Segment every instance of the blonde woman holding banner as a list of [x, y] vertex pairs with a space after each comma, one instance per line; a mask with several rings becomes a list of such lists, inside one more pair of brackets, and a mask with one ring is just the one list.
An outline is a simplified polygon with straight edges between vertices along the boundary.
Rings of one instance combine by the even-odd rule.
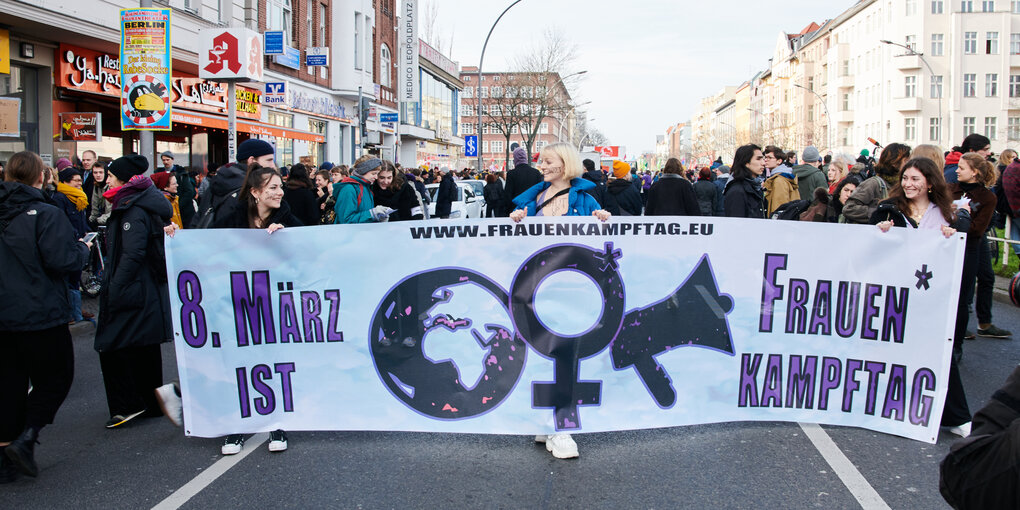
[[[515, 222], [519, 222], [528, 216], [593, 216], [604, 222], [612, 216], [587, 192], [596, 186], [591, 182], [580, 177], [584, 171], [579, 155], [573, 146], [563, 143], [556, 143], [541, 149], [539, 168], [543, 175], [543, 181], [523, 192], [512, 201], [517, 208], [509, 216]], [[546, 448], [554, 457], [562, 459], [579, 457], [577, 446], [569, 433], [559, 433], [551, 435], [536, 435], [535, 442], [546, 444]]]

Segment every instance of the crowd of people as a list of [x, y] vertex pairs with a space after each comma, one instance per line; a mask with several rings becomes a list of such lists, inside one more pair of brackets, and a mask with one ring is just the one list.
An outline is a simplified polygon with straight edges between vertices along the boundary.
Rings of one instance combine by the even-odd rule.
[[[200, 176], [176, 164], [174, 153], [164, 152], [153, 174], [145, 157], [131, 154], [103, 164], [91, 150], [82, 154], [79, 166], [64, 158], [49, 169], [37, 154], [22, 151], [0, 166], [0, 266], [6, 271], [0, 287], [0, 306], [25, 312], [0, 316], [0, 425], [0, 483], [38, 474], [33, 451], [41, 429], [51, 423], [71, 385], [74, 364], [69, 326], [80, 321], [96, 321], [94, 349], [99, 353], [110, 416], [106, 428], [118, 428], [138, 418], [166, 416], [179, 426], [183, 421], [179, 387], [163, 380], [160, 344], [173, 338], [162, 238], [184, 228], [252, 228], [271, 233], [289, 227], [449, 218], [458, 180], [483, 180], [486, 215], [519, 222], [534, 216], [593, 216], [604, 222], [615, 216], [718, 216], [876, 225], [885, 232], [894, 227], [937, 230], [945, 236], [968, 233], [947, 401], [941, 424], [956, 435], [969, 436], [971, 417], [957, 367], [965, 339], [979, 336], [1008, 339], [1011, 333], [993, 325], [991, 313], [992, 273], [986, 231], [1001, 218], [1020, 215], [1020, 164], [1009, 150], [992, 163], [988, 138], [973, 133], [948, 153], [928, 144], [912, 148], [897, 142], [882, 148], [877, 160], [865, 149], [857, 158], [842, 154], [823, 156], [811, 145], [798, 154], [775, 146], [739, 146], [729, 167], [718, 160], [710, 166], [688, 168], [672, 157], [656, 175], [635, 172], [625, 161], [614, 161], [606, 171], [565, 143], [543, 147], [536, 168], [524, 147], [513, 150], [513, 167], [507, 171], [454, 171], [445, 166], [405, 168], [373, 155], [363, 155], [351, 165], [292, 166], [277, 169], [273, 146], [255, 138], [239, 144], [236, 161]], [[104, 228], [104, 272], [97, 319], [82, 309], [79, 281], [94, 246], [88, 232]], [[578, 457], [577, 446], [568, 433], [536, 437], [557, 459]], [[227, 456], [242, 451], [244, 435], [226, 436], [220, 452]], [[268, 449], [279, 452], [288, 449], [285, 431], [272, 431]], [[976, 334], [967, 329], [972, 302], [977, 314]], [[1020, 240], [1020, 229], [1014, 221], [1012, 236]], [[434, 196], [425, 186], [436, 183]]]

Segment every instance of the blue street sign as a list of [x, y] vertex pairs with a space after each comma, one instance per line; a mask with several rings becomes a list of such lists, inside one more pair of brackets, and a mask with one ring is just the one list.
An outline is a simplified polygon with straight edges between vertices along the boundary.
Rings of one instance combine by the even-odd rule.
[[396, 113], [381, 113], [379, 116], [379, 122], [384, 123], [390, 123], [399, 121], [399, 115]]
[[286, 45], [284, 47], [284, 53], [281, 55], [275, 55], [273, 58], [276, 63], [290, 68], [300, 70], [301, 67], [300, 62], [301, 51]]
[[264, 33], [264, 54], [269, 55], [280, 55], [284, 54], [285, 37], [283, 31], [268, 31]]
[[469, 136], [465, 136], [465, 157], [478, 157], [478, 143], [476, 134]]
[[328, 66], [329, 51], [328, 47], [310, 47], [305, 50], [305, 66]]

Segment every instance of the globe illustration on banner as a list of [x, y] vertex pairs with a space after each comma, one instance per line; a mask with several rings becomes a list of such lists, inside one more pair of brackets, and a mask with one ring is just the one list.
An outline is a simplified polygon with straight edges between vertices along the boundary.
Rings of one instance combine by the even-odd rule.
[[507, 308], [508, 292], [484, 275], [463, 268], [442, 268], [415, 274], [399, 282], [379, 304], [370, 326], [369, 343], [376, 369], [383, 383], [396, 398], [419, 413], [438, 419], [461, 419], [474, 417], [495, 409], [512, 391], [521, 375], [527, 355], [527, 344], [515, 334]]
[[124, 86], [124, 93], [122, 97], [122, 113], [135, 124], [143, 126], [153, 125], [158, 122], [169, 112], [170, 96], [167, 86], [154, 77], [147, 75], [134, 75]]

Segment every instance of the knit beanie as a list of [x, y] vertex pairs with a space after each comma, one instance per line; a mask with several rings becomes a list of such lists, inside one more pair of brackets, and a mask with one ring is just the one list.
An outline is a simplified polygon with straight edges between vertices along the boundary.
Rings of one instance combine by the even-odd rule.
[[808, 163], [813, 163], [819, 161], [820, 155], [818, 149], [814, 146], [807, 146], [803, 152], [802, 157], [803, 162]]
[[147, 159], [140, 155], [129, 155], [115, 159], [109, 166], [108, 171], [125, 184], [134, 176], [144, 174], [149, 168], [149, 163]]
[[73, 166], [72, 162], [67, 158], [60, 158], [57, 162], [55, 168], [58, 172], [62, 171], [66, 168]]
[[522, 147], [517, 147], [513, 152], [513, 162], [515, 166], [521, 165], [528, 164], [528, 157], [526, 149]]
[[156, 187], [161, 190], [165, 190], [168, 186], [172, 174], [168, 172], [156, 172], [151, 175], [151, 179]]
[[171, 151], [165, 151], [160, 154], [161, 159], [163, 157], [167, 157], [174, 161], [175, 158], [174, 153]]
[[363, 176], [369, 172], [377, 169], [381, 166], [382, 162], [379, 158], [373, 158], [362, 162], [354, 167], [352, 170], [352, 173], [359, 176]]
[[248, 159], [251, 157], [257, 158], [261, 156], [275, 154], [273, 146], [266, 141], [252, 138], [244, 141], [238, 146], [237, 153], [237, 162], [243, 165], [247, 164]]
[[68, 182], [76, 175], [82, 175], [76, 168], [70, 167], [66, 167], [58, 172], [58, 177], [59, 181], [64, 183]]
[[628, 178], [631, 170], [631, 166], [627, 163], [622, 161], [616, 160], [612, 164], [614, 178], [615, 177], [619, 179]]

